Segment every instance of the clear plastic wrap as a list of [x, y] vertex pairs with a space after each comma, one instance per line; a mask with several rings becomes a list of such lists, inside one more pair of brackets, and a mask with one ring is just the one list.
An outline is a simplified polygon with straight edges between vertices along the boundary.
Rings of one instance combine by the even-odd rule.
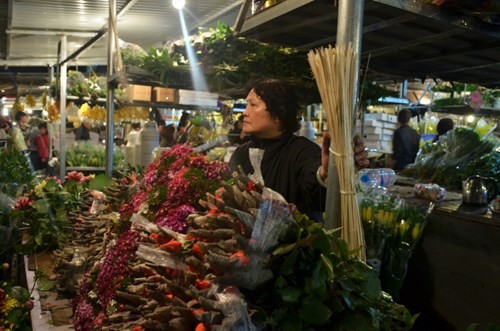
[[425, 184], [421, 183], [418, 183], [414, 185], [413, 191], [415, 196], [421, 198], [434, 202], [438, 201], [442, 199], [446, 196], [446, 190], [438, 185], [437, 184], [429, 183]]
[[[403, 175], [410, 175], [421, 180], [427, 180], [449, 189], [460, 190], [462, 181], [472, 175], [476, 174], [477, 170], [469, 166], [472, 163], [476, 162], [486, 155], [491, 155], [500, 144], [500, 140], [492, 135], [480, 137], [474, 129], [462, 127], [458, 127], [439, 137], [439, 143], [426, 143], [421, 149], [418, 154], [414, 164], [400, 173]], [[494, 176], [497, 169], [485, 169], [489, 173], [481, 175]]]
[[248, 313], [247, 305], [240, 295], [238, 288], [233, 286], [228, 286], [223, 291], [215, 293], [215, 296], [220, 303], [221, 310], [224, 315], [224, 319], [222, 323], [222, 329], [230, 331], [258, 331], [258, 329], [254, 326]]
[[397, 222], [399, 211], [403, 202], [401, 199], [393, 197], [385, 190], [381, 190], [379, 186], [379, 189], [366, 191], [359, 195], [359, 201], [360, 215], [363, 227], [365, 237], [367, 264], [374, 268], [377, 272], [380, 271], [384, 250], [386, 240], [395, 224]]

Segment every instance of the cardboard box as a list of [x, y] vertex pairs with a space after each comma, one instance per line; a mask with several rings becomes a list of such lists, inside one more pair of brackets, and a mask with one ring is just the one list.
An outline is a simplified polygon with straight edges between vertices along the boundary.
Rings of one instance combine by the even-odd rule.
[[206, 92], [202, 91], [186, 90], [179, 89], [178, 91], [179, 97], [178, 102], [179, 104], [188, 105], [206, 106], [211, 107], [218, 107], [218, 94], [214, 93]]
[[364, 117], [365, 121], [368, 120], [374, 120], [387, 121], [388, 119], [388, 114], [384, 113], [367, 113], [369, 114], [365, 114]]
[[163, 102], [178, 103], [178, 98], [176, 89], [170, 88], [166, 88], [156, 87], [153, 89], [152, 100], [154, 102]]
[[384, 122], [376, 120], [365, 120], [364, 124], [365, 128], [368, 127], [383, 127], [384, 123], [383, 125]]
[[125, 90], [129, 100], [132, 101], [151, 101], [152, 86], [136, 85], [129, 85]]

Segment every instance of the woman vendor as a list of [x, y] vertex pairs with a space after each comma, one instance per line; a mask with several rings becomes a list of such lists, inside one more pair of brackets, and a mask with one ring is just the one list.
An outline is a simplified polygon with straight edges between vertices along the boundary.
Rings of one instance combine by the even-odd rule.
[[[229, 164], [232, 170], [237, 170], [240, 165], [245, 173], [252, 174], [255, 178], [266, 186], [281, 194], [290, 203], [295, 204], [300, 211], [307, 214], [315, 220], [320, 220], [321, 213], [325, 208], [326, 191], [323, 185], [328, 173], [328, 164], [330, 141], [328, 135], [323, 138], [322, 148], [308, 139], [294, 134], [300, 127], [300, 108], [298, 98], [293, 89], [277, 79], [262, 79], [252, 82], [247, 89], [247, 105], [243, 115], [243, 131], [253, 136], [251, 140], [237, 148], [230, 159]], [[356, 136], [354, 149], [356, 165], [360, 168], [368, 166], [367, 152], [360, 138]]]

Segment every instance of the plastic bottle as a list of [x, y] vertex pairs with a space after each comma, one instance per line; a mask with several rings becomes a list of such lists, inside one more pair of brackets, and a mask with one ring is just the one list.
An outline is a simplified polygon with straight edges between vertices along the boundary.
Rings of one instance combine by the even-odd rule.
[[368, 168], [370, 169], [361, 169], [358, 173], [359, 182], [365, 187], [374, 187], [381, 186], [386, 187], [392, 185], [396, 182], [396, 174], [393, 169], [386, 168], [382, 168], [374, 169]]
[[152, 153], [155, 147], [159, 147], [159, 135], [155, 121], [147, 121], [143, 126], [143, 128], [140, 132], [140, 143], [139, 152], [136, 148], [136, 156], [138, 159], [138, 164], [145, 166], [152, 162]]

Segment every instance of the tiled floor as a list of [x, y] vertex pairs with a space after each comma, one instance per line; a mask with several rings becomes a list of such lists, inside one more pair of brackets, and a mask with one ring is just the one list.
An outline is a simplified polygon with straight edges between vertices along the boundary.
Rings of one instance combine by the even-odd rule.
[[51, 262], [49, 258], [42, 257], [36, 259], [25, 257], [25, 266], [27, 285], [29, 289], [34, 288], [32, 295], [34, 299], [34, 307], [31, 312], [32, 331], [59, 331], [74, 330], [71, 320], [72, 309], [70, 300], [59, 296], [56, 290], [48, 292], [42, 292], [38, 290], [35, 284], [35, 269], [43, 270], [47, 276], [51, 276], [50, 266]]

